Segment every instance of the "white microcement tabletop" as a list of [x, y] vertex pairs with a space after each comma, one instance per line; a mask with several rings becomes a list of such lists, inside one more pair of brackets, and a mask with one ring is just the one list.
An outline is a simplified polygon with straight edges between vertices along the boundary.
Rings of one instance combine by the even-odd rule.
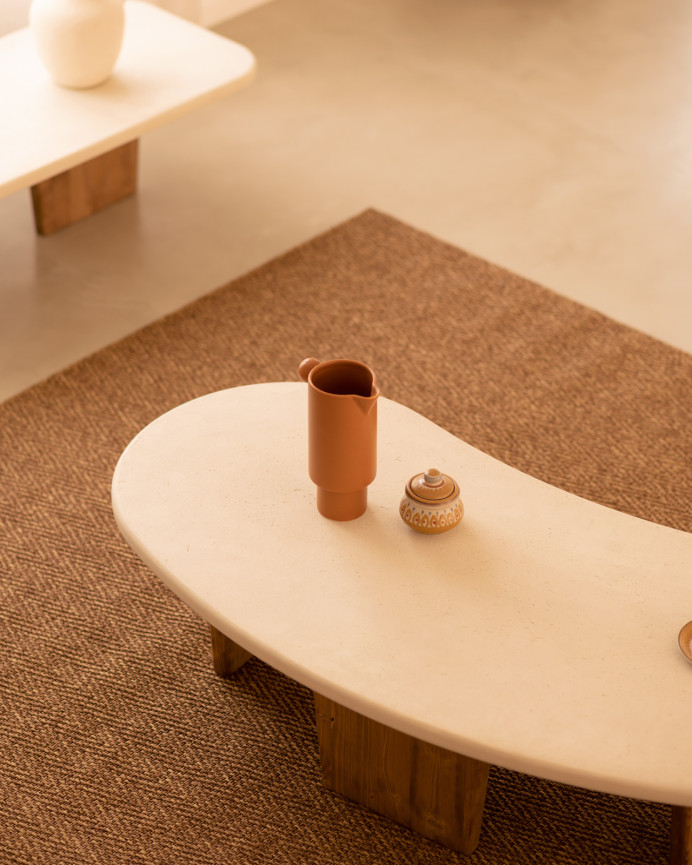
[[[307, 475], [307, 387], [301, 383], [274, 383], [221, 391], [180, 406], [153, 422], [134, 439], [120, 459], [113, 479], [113, 510], [124, 537], [156, 574], [201, 617], [258, 657], [326, 697], [389, 726], [459, 753], [523, 772], [600, 791], [688, 806], [692, 805], [692, 666], [677, 648], [678, 631], [692, 616], [692, 536], [586, 501], [530, 477], [478, 451], [406, 407], [383, 398], [379, 399], [378, 474], [370, 488], [367, 514], [353, 522], [332, 522], [317, 514], [314, 487]], [[442, 535], [417, 535], [399, 517], [398, 504], [409, 476], [434, 466], [458, 479], [467, 513], [459, 528]]]
[[180, 115], [246, 85], [254, 75], [255, 61], [249, 49], [147, 3], [125, 0], [126, 24], [121, 54], [109, 79], [103, 85], [88, 90], [71, 90], [55, 85], [39, 59], [28, 27], [0, 38], [0, 67], [2, 122], [0, 129], [0, 197], [33, 185], [126, 143]]

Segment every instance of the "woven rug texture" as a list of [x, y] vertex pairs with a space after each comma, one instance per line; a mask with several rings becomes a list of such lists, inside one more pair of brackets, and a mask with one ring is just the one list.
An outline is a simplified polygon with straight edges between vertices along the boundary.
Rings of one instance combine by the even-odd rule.
[[89, 865], [336, 863], [458, 863], [473, 865], [663, 865], [667, 860], [670, 807], [576, 789], [493, 767], [478, 852], [465, 859], [322, 788], [311, 693], [254, 658], [227, 682], [213, 674], [208, 628], [147, 570], [121, 539], [110, 510], [110, 480], [119, 455], [137, 431], [167, 409], [211, 391], [254, 382], [298, 379], [297, 365], [305, 356], [359, 358], [375, 368], [383, 394], [415, 409], [483, 451], [560, 488], [649, 520], [692, 532], [692, 357], [371, 209], [0, 405], [0, 864]]

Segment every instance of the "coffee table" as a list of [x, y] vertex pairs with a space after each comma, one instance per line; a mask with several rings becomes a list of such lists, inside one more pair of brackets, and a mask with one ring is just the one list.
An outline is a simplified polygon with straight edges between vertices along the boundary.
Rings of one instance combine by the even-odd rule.
[[0, 133], [0, 197], [31, 186], [37, 232], [47, 235], [135, 192], [137, 175], [137, 144], [140, 135], [251, 82], [256, 63], [249, 49], [145, 2], [125, 0], [126, 22], [122, 51], [111, 76], [103, 85], [87, 90], [69, 90], [55, 85], [38, 59], [28, 27], [0, 38], [0, 79], [3, 83], [3, 121]]
[[[599, 791], [673, 804], [672, 863], [692, 862], [692, 666], [677, 648], [678, 631], [692, 615], [692, 536], [586, 501], [528, 476], [480, 452], [404, 406], [383, 398], [379, 400], [378, 467], [365, 516], [345, 524], [324, 519], [316, 512], [314, 488], [307, 476], [307, 394], [303, 383], [272, 383], [220, 391], [184, 404], [151, 423], [128, 445], [115, 470], [112, 491], [113, 512], [127, 542], [166, 584], [211, 626], [216, 670], [227, 676], [252, 654], [314, 690], [324, 780], [328, 786], [463, 853], [470, 853], [478, 843], [489, 763]], [[399, 518], [398, 505], [408, 477], [434, 465], [459, 480], [467, 513], [460, 527], [441, 535], [417, 535]]]

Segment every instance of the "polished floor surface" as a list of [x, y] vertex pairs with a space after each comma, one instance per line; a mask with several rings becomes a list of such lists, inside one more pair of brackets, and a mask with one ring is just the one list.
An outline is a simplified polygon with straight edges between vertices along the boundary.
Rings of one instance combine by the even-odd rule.
[[[372, 206], [688, 351], [692, 351], [692, 5], [686, 0], [530, 0], [275, 0], [214, 29], [248, 46], [258, 56], [258, 78], [249, 88], [142, 137], [138, 195], [49, 238], [35, 236], [28, 191], [0, 199], [0, 398], [6, 397], [363, 210]], [[29, 0], [9, 0], [0, 6], [0, 34], [25, 24]]]

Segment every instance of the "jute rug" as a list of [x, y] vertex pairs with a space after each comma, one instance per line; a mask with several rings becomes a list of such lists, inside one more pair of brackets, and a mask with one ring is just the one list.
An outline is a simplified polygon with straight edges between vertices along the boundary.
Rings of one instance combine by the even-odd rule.
[[480, 849], [467, 861], [321, 788], [310, 692], [254, 659], [230, 682], [212, 673], [207, 627], [160, 584], [125, 546], [110, 514], [109, 490], [112, 471], [123, 448], [140, 428], [169, 407], [212, 390], [258, 381], [297, 380], [296, 365], [305, 355], [357, 357], [374, 366], [384, 394], [424, 413], [477, 447], [546, 481], [615, 508], [691, 532], [692, 528], [692, 357], [374, 211], [368, 211], [184, 309], [85, 360], [0, 406], [0, 618], [0, 862], [5, 863], [192, 863], [469, 863], [473, 865], [637, 865], [666, 862], [670, 808], [577, 790], [500, 769], [492, 771]]

